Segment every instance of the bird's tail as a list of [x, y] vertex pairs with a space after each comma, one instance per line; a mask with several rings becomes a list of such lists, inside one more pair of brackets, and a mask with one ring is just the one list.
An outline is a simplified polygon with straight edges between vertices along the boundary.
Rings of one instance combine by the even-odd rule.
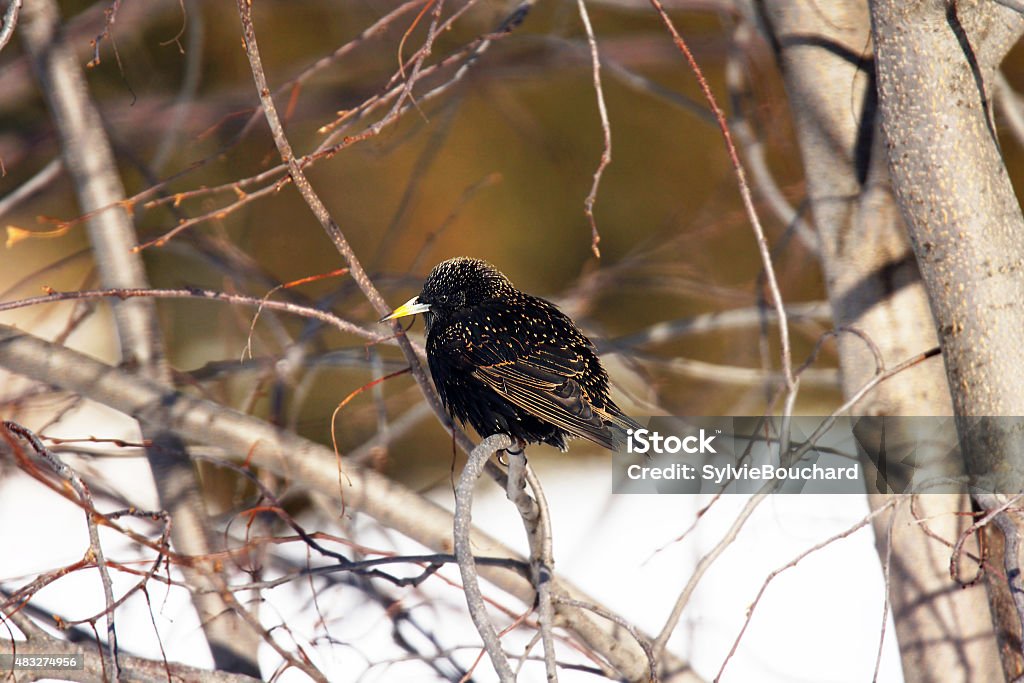
[[629, 441], [629, 437], [631, 433], [637, 430], [644, 429], [642, 425], [632, 418], [625, 414], [616, 406], [613, 404], [606, 407], [605, 418], [605, 424], [611, 435], [613, 450], [616, 452], [625, 452]]

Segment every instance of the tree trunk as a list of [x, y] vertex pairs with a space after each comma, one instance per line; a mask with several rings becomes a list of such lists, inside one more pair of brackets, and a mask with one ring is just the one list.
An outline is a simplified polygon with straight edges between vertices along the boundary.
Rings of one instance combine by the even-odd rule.
[[[1024, 433], [1019, 419], [992, 419], [996, 416], [1024, 416], [1024, 362], [1019, 351], [1024, 316], [1024, 220], [1001, 155], [991, 115], [991, 96], [997, 68], [1024, 28], [1024, 17], [996, 3], [947, 3], [880, 0], [870, 4], [877, 67], [880, 117], [888, 148], [893, 184], [923, 277], [936, 322], [964, 455], [974, 486], [975, 499], [983, 509], [994, 510], [1007, 501], [1007, 494], [1024, 490]], [[1015, 512], [1002, 512], [993, 520], [1006, 537], [1006, 545], [993, 543], [993, 563], [1002, 563], [1006, 576], [989, 575], [989, 587], [1006, 677], [1014, 680], [1024, 672], [1020, 646], [1021, 595], [1019, 546], [1022, 518]]]
[[[871, 337], [888, 367], [936, 345], [935, 325], [889, 181], [886, 152], [878, 128], [873, 64], [870, 51], [868, 10], [860, 2], [825, 3], [764, 2], [758, 17], [775, 49], [785, 81], [804, 164], [810, 204], [820, 240], [821, 263], [836, 326], [854, 326]], [[950, 547], [925, 533], [914, 515], [927, 520], [928, 529], [952, 544], [970, 521], [958, 514], [970, 509], [966, 497], [934, 494], [918, 497], [912, 511], [908, 500], [873, 520], [880, 557], [885, 561], [891, 544], [889, 594], [907, 683], [995, 680], [1001, 677], [988, 607], [980, 587], [961, 590], [948, 575]], [[933, 359], [879, 386], [854, 408], [858, 415], [949, 415], [952, 409], [942, 367]], [[875, 357], [859, 337], [845, 333], [838, 341], [844, 394], [851, 396], [875, 373]], [[873, 509], [887, 501], [883, 495], [869, 497]]]

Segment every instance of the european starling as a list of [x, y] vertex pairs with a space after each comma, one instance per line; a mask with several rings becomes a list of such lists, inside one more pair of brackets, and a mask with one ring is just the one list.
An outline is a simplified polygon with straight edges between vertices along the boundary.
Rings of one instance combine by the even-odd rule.
[[520, 444], [546, 443], [566, 451], [569, 438], [581, 437], [613, 450], [621, 450], [627, 442], [627, 430], [642, 427], [624, 414], [610, 398], [608, 378], [589, 339], [581, 333], [572, 320], [546, 300], [518, 291], [505, 275], [483, 260], [461, 257], [439, 263], [427, 278], [420, 294], [393, 311], [381, 322], [423, 312], [427, 328], [426, 353], [433, 381], [449, 414], [463, 423], [469, 422], [482, 437], [505, 432]]

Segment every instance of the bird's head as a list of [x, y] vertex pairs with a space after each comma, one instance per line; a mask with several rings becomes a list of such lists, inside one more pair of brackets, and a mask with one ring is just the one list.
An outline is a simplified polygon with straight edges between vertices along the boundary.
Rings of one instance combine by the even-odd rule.
[[482, 260], [464, 257], [459, 257], [439, 263], [427, 278], [420, 293], [383, 318], [381, 322], [424, 312], [428, 330], [435, 319], [447, 319], [463, 311], [471, 309], [488, 301], [501, 298], [514, 289], [510, 281], [492, 265]]

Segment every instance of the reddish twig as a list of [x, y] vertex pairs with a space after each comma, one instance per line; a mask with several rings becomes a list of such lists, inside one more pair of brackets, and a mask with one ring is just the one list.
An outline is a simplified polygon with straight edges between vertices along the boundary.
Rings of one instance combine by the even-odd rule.
[[960, 534], [952, 549], [949, 570], [951, 578], [962, 587], [967, 587], [976, 583], [984, 576], [985, 563], [980, 563], [977, 575], [972, 580], [964, 582], [961, 578], [959, 568], [959, 561], [963, 551], [963, 546], [970, 537], [992, 521], [997, 516], [1016, 504], [1024, 497], [1024, 492], [1012, 497], [997, 507], [987, 511], [985, 515]]
[[265, 305], [272, 295], [279, 290], [293, 288], [305, 284], [322, 280], [331, 277], [346, 275], [348, 272], [348, 268], [343, 268], [324, 273], [305, 277], [275, 286], [264, 295], [258, 308], [252, 319], [250, 326], [246, 344], [240, 360], [244, 360], [247, 353], [249, 358], [253, 358], [252, 347], [252, 339], [259, 316]]
[[729, 158], [735, 173], [744, 207], [753, 229], [773, 304], [778, 318], [780, 342], [782, 347], [782, 367], [787, 389], [792, 394], [796, 393], [798, 379], [793, 372], [788, 325], [783, 301], [775, 273], [768, 242], [756, 210], [744, 169], [735, 146], [725, 117], [700, 67], [689, 48], [665, 10], [660, 0], [649, 0], [671, 35], [676, 46], [687, 60], [714, 115], [723, 136]]
[[344, 510], [344, 502], [342, 484], [341, 454], [337, 443], [336, 426], [336, 419], [341, 410], [353, 399], [362, 392], [375, 386], [391, 378], [410, 372], [411, 368], [406, 367], [401, 370], [393, 372], [373, 380], [359, 387], [348, 394], [336, 407], [332, 413], [330, 423], [331, 438], [338, 465], [339, 492], [342, 496], [342, 504]]

